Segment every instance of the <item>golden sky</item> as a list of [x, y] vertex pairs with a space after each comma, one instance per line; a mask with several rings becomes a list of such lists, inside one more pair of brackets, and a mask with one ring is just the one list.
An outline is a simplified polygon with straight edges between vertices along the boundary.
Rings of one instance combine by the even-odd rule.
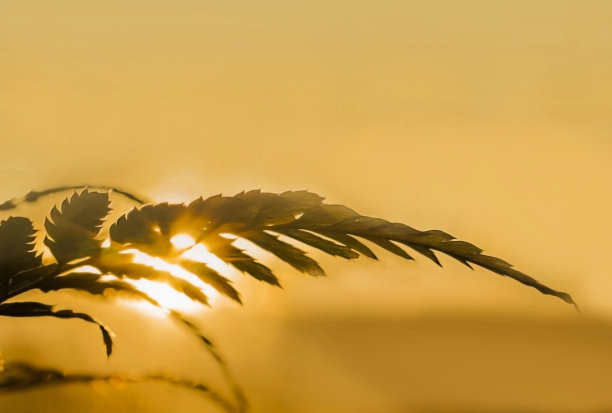
[[[404, 262], [381, 252], [382, 262], [341, 262], [314, 254], [328, 270], [329, 279], [310, 279], [281, 266], [284, 292], [243, 280], [244, 308], [223, 302], [200, 315], [227, 350], [227, 356], [252, 398], [255, 412], [367, 412], [378, 406], [388, 412], [518, 409], [529, 411], [582, 411], [612, 407], [612, 399], [601, 386], [612, 370], [611, 346], [612, 290], [610, 263], [612, 148], [612, 4], [606, 1], [336, 1], [136, 1], [0, 1], [0, 200], [50, 186], [85, 183], [121, 186], [160, 200], [187, 201], [196, 197], [258, 188], [269, 191], [308, 189], [362, 213], [402, 222], [420, 229], [441, 229], [478, 245], [555, 288], [572, 293], [584, 311], [580, 317], [560, 301], [479, 269], [473, 272], [445, 259], [443, 271], [426, 261]], [[116, 358], [107, 363], [91, 329], [52, 324], [84, 338], [82, 343], [69, 342], [53, 331], [34, 330], [38, 322], [1, 320], [0, 346], [6, 359], [24, 355], [42, 363], [104, 369], [173, 365], [194, 372], [186, 356], [169, 353], [189, 344], [185, 337], [159, 339], [152, 331], [162, 320], [133, 315], [143, 326], [135, 336], [115, 312], [99, 305], [99, 315], [113, 325], [119, 337]], [[103, 395], [100, 412], [123, 404], [125, 411], [162, 412], [178, 396], [169, 389], [156, 399], [148, 388], [137, 386]], [[63, 404], [63, 411], [81, 411], [98, 393], [65, 390], [0, 397], [0, 403], [20, 412], [26, 403]], [[191, 411], [203, 400], [180, 392], [183, 411]], [[135, 342], [144, 342], [149, 350], [138, 356]], [[49, 349], [37, 345], [38, 333], [49, 341]]]

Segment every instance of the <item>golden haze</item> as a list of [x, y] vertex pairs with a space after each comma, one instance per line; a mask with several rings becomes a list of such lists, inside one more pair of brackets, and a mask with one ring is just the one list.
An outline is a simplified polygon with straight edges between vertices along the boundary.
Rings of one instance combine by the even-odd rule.
[[[420, 229], [439, 228], [482, 247], [556, 288], [571, 292], [584, 309], [581, 317], [561, 302], [480, 270], [473, 272], [445, 259], [443, 271], [424, 261], [405, 262], [380, 252], [382, 262], [340, 262], [318, 255], [331, 277], [313, 280], [279, 265], [284, 291], [240, 279], [244, 308], [220, 299], [214, 308], [201, 311], [201, 322], [216, 340], [251, 397], [254, 412], [556, 411], [581, 412], [612, 408], [612, 398], [605, 386], [612, 370], [612, 284], [610, 276], [612, 113], [612, 4], [604, 1], [376, 1], [111, 1], [101, 2], [21, 0], [0, 2], [0, 196], [1, 200], [36, 189], [73, 183], [98, 183], [128, 188], [162, 201], [187, 201], [198, 196], [260, 188], [270, 191], [308, 189], [366, 214], [406, 223]], [[162, 318], [152, 318], [133, 308], [119, 310], [76, 296], [66, 299], [50, 294], [50, 299], [93, 311], [116, 330], [118, 352], [107, 362], [95, 331], [76, 322], [1, 319], [0, 347], [5, 357], [79, 369], [109, 371], [143, 368], [216, 379], [212, 365], [185, 333]], [[2, 411], [186, 411], [209, 407], [201, 397], [172, 388], [130, 385], [125, 390], [66, 388], [0, 396]], [[20, 211], [42, 219], [45, 210], [25, 207]]]

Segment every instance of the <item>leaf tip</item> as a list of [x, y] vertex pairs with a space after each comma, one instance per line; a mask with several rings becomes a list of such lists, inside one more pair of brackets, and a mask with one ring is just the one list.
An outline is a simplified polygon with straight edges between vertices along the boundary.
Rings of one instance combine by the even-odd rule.
[[114, 334], [108, 330], [107, 329], [107, 328], [102, 325], [99, 326], [103, 336], [103, 340], [105, 345], [107, 358], [111, 358], [110, 357], [113, 351], [113, 341], [112, 336], [113, 338]]

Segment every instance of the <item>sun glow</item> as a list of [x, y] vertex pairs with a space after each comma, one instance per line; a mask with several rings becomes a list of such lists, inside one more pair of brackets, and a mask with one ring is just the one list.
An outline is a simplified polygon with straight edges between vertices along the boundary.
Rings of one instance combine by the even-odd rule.
[[[156, 282], [144, 279], [130, 281], [142, 291], [146, 293], [161, 304], [164, 308], [192, 312], [197, 310], [201, 306], [184, 294], [177, 291], [165, 283]], [[177, 277], [181, 278], [200, 288], [208, 298], [211, 304], [219, 295], [215, 289], [201, 280], [194, 274], [186, 270], [178, 265], [169, 263], [161, 258], [152, 256], [140, 251], [132, 249], [123, 252], [133, 254], [133, 262], [146, 265], [158, 270], [166, 271]]]
[[[177, 310], [183, 312], [195, 312], [203, 307], [184, 294], [177, 291], [165, 283], [144, 279], [126, 280], [155, 300], [164, 308], [170, 310]], [[168, 272], [177, 277], [184, 279], [202, 290], [208, 298], [209, 304], [216, 302], [220, 295], [213, 287], [203, 281], [194, 274], [186, 270], [179, 265], [170, 263], [159, 257], [152, 256], [136, 249], [130, 249], [122, 252], [133, 255], [133, 263], [143, 264], [158, 270]], [[195, 244], [194, 239], [187, 235], [181, 234], [173, 237], [171, 241], [175, 248], [180, 250], [185, 249], [181, 256], [191, 260], [205, 263], [209, 267], [225, 277], [231, 278], [235, 270], [217, 256], [209, 252], [204, 244]], [[147, 303], [146, 308], [151, 308]]]
[[[174, 310], [186, 313], [194, 312], [202, 307], [184, 294], [177, 291], [168, 285], [164, 283], [152, 281], [145, 279], [127, 280], [140, 290], [148, 295], [159, 303], [165, 310]], [[147, 302], [135, 302], [131, 301], [130, 303], [140, 308], [157, 312], [157, 309]]]
[[71, 270], [71, 272], [82, 273], [87, 273], [102, 274], [102, 272], [97, 268], [93, 266], [88, 265], [84, 265]]
[[205, 245], [201, 244], [197, 244], [182, 254], [183, 257], [196, 261], [202, 262], [207, 264], [207, 266], [216, 271], [220, 274], [226, 277], [231, 278], [231, 274], [235, 271], [233, 268], [218, 257], [216, 255], [209, 252]]
[[191, 247], [195, 245], [195, 240], [191, 237], [188, 235], [184, 234], [180, 234], [171, 238], [170, 240], [174, 247], [178, 249], [186, 249]]

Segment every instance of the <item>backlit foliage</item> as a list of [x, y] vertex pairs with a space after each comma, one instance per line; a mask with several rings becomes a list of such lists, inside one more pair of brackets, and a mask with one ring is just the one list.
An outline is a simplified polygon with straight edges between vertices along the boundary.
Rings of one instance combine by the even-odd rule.
[[[568, 294], [554, 290], [519, 271], [503, 260], [483, 254], [478, 247], [438, 230], [420, 231], [403, 224], [361, 215], [346, 206], [325, 204], [320, 196], [306, 191], [292, 191], [279, 194], [252, 191], [230, 196], [219, 195], [197, 199], [187, 204], [151, 203], [139, 205], [112, 223], [106, 222], [110, 209], [109, 191], [98, 192], [85, 189], [73, 194], [51, 210], [44, 224], [44, 243], [52, 254], [54, 262], [44, 263], [34, 244], [36, 232], [31, 221], [24, 217], [11, 217], [0, 223], [0, 315], [15, 317], [50, 317], [81, 320], [95, 325], [100, 329], [107, 356], [113, 352], [113, 335], [103, 323], [88, 314], [43, 303], [14, 300], [29, 290], [51, 291], [78, 290], [107, 299], [106, 290], [128, 295], [160, 307], [160, 303], [131, 281], [143, 279], [166, 284], [195, 302], [207, 305], [209, 301], [205, 290], [188, 279], [134, 260], [134, 251], [159, 258], [188, 272], [223, 296], [240, 303], [242, 298], [231, 281], [210, 265], [187, 257], [183, 252], [194, 244], [203, 244], [211, 254], [246, 275], [272, 286], [281, 286], [280, 278], [271, 269], [235, 245], [238, 239], [246, 240], [277, 257], [299, 271], [314, 276], [326, 275], [319, 263], [290, 241], [295, 240], [328, 254], [350, 260], [365, 256], [376, 260], [371, 244], [409, 260], [413, 259], [411, 250], [441, 265], [435, 252], [444, 254], [469, 266], [476, 265], [573, 304], [573, 300]], [[42, 369], [20, 363], [7, 368], [0, 380], [0, 387], [20, 388], [57, 382], [99, 380], [95, 375], [68, 376], [56, 370]], [[235, 401], [229, 403], [208, 386], [192, 384], [193, 388], [203, 390], [226, 411], [244, 411], [246, 405], [241, 392], [227, 372], [228, 379], [233, 386]], [[225, 370], [223, 361], [210, 341], [177, 310], [169, 309], [167, 314], [195, 334]], [[0, 209], [13, 209], [21, 202], [34, 202], [41, 196], [71, 188], [66, 187], [31, 193], [21, 200], [11, 200], [0, 205]], [[144, 203], [137, 197], [120, 190], [120, 194], [138, 203]], [[109, 242], [105, 242], [100, 233], [108, 225]]]

